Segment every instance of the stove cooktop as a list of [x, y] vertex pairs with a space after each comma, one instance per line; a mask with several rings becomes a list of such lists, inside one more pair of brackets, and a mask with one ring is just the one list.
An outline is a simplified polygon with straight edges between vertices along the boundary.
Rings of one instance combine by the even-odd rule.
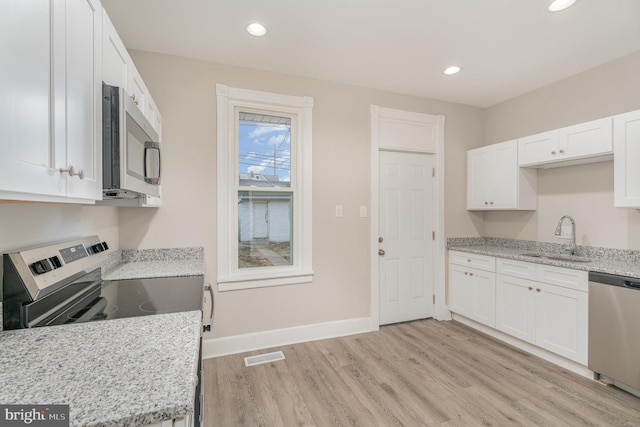
[[112, 319], [197, 310], [202, 310], [203, 292], [203, 276], [193, 276], [191, 277], [153, 278], [145, 279], [134, 279], [103, 282], [100, 297], [106, 301], [106, 305], [101, 315], [103, 319]]

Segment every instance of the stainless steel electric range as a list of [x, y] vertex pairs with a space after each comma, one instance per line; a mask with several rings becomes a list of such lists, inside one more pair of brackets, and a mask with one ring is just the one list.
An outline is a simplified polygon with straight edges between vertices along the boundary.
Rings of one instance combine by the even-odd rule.
[[[113, 250], [96, 235], [85, 238], [4, 254], [3, 259], [3, 326], [5, 330], [61, 325], [169, 313], [198, 310], [202, 311], [204, 286], [203, 276], [139, 279], [104, 281], [101, 275], [101, 266]], [[195, 425], [202, 421], [202, 392], [199, 380], [195, 405]], [[198, 372], [202, 375], [201, 358]], [[212, 311], [213, 317], [213, 295], [211, 295]]]

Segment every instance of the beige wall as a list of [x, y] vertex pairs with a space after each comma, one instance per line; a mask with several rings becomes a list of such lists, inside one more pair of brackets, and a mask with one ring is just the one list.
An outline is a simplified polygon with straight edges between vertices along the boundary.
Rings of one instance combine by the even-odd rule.
[[0, 207], [0, 253], [40, 245], [78, 238], [96, 234], [109, 243], [116, 250], [119, 246], [118, 219], [118, 208], [88, 205], [47, 204], [1, 202]]
[[[111, 248], [119, 249], [118, 214], [117, 208], [111, 207], [58, 204], [45, 204], [0, 202], [0, 254], [35, 246], [88, 236], [96, 234], [109, 243]], [[2, 299], [2, 265], [0, 261], [0, 302]]]
[[[215, 83], [222, 83], [231, 86], [314, 98], [313, 121], [313, 267], [315, 274], [313, 283], [220, 293], [216, 295], [216, 328], [212, 336], [227, 336], [329, 321], [370, 316], [369, 219], [359, 218], [359, 205], [369, 205], [370, 104], [446, 116], [446, 202], [447, 218], [446, 231], [449, 236], [478, 236], [481, 232], [481, 219], [464, 211], [465, 179], [460, 167], [464, 162], [466, 150], [483, 144], [483, 111], [477, 108], [311, 79], [150, 53], [133, 51], [132, 56], [163, 115], [164, 146], [163, 169], [163, 208], [144, 210], [128, 208], [120, 210], [120, 240], [122, 248], [141, 248], [203, 246], [205, 250], [205, 280], [216, 282], [216, 108]], [[344, 205], [344, 218], [335, 219], [336, 204]]]
[[[568, 214], [576, 219], [578, 244], [607, 247], [640, 249], [640, 211], [632, 209], [617, 209], [613, 207], [613, 161], [601, 163], [542, 170], [538, 170], [538, 208], [536, 212], [490, 212], [485, 214], [484, 232], [486, 236], [505, 237], [564, 243], [554, 236], [555, 227], [561, 215]], [[633, 54], [489, 108], [485, 112], [485, 143], [490, 144], [624, 112], [640, 109], [640, 51]]]

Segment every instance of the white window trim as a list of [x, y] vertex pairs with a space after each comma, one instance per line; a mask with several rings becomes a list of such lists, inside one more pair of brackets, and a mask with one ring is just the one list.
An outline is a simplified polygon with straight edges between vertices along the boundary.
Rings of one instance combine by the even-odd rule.
[[[313, 278], [312, 261], [312, 176], [311, 172], [312, 136], [312, 116], [313, 98], [277, 94], [230, 87], [222, 84], [216, 84], [217, 104], [217, 187], [218, 209], [217, 227], [218, 233], [218, 291], [226, 291], [311, 282]], [[295, 187], [293, 227], [293, 265], [289, 266], [242, 269], [237, 268], [237, 177], [237, 156], [238, 144], [230, 139], [235, 135], [235, 111], [239, 107], [294, 114], [296, 118], [296, 145], [292, 152], [294, 163], [291, 172]]]

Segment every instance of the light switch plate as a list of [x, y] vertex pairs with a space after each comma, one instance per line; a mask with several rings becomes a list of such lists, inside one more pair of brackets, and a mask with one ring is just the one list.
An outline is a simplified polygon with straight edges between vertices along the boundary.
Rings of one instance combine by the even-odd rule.
[[362, 218], [366, 218], [368, 214], [367, 210], [367, 206], [360, 206], [360, 217]]
[[343, 206], [341, 205], [336, 205], [336, 209], [335, 212], [336, 218], [342, 218], [343, 216]]

